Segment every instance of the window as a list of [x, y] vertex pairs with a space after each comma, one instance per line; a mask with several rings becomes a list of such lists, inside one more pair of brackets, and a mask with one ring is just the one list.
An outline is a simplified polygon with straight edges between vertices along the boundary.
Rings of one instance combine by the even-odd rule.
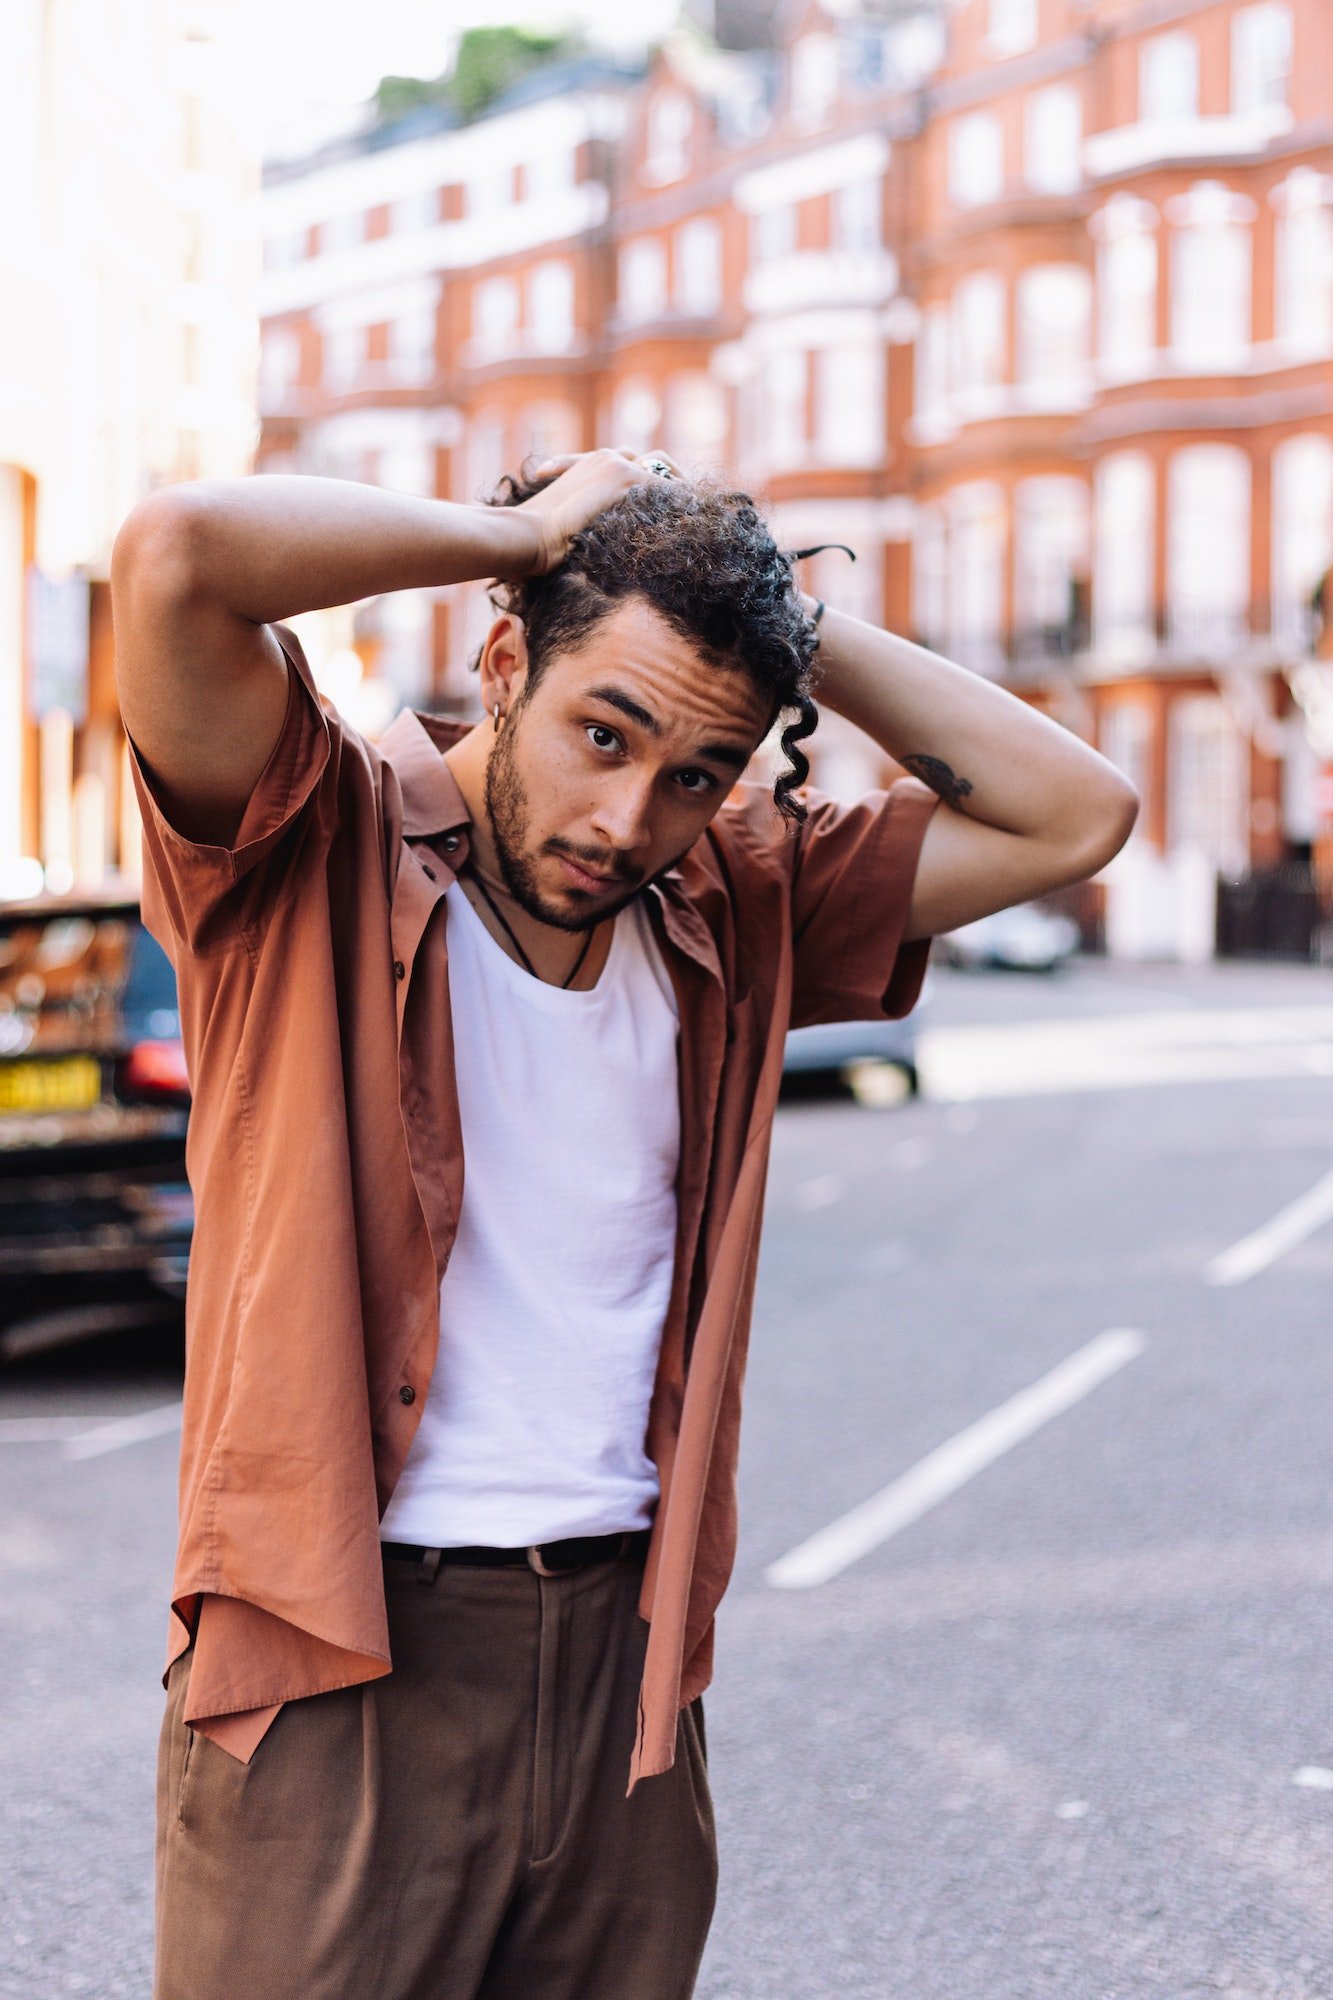
[[916, 348], [915, 408], [918, 421], [924, 425], [937, 427], [947, 424], [949, 417], [949, 375], [950, 309], [946, 303], [934, 303], [924, 308]]
[[639, 238], [622, 246], [619, 261], [619, 297], [621, 317], [629, 324], [662, 318], [666, 305], [666, 266], [663, 243], [657, 238]]
[[1328, 203], [1333, 195], [1333, 182], [1310, 167], [1297, 167], [1269, 197], [1277, 211], [1275, 259], [1275, 333], [1279, 340], [1302, 352], [1325, 353], [1333, 344], [1333, 221]]
[[1167, 529], [1167, 594], [1172, 643], [1192, 653], [1230, 650], [1248, 629], [1250, 554], [1250, 466], [1245, 453], [1231, 444], [1200, 444], [1176, 451], [1169, 466]]
[[982, 270], [962, 279], [955, 288], [953, 303], [950, 377], [956, 392], [962, 398], [987, 398], [1005, 379], [1005, 299], [1003, 283], [998, 273]]
[[1231, 20], [1231, 110], [1241, 115], [1287, 105], [1292, 49], [1292, 22], [1290, 8], [1273, 0], [1261, 0], [1261, 4], [1240, 8]]
[[498, 351], [506, 350], [512, 343], [519, 324], [519, 297], [516, 282], [509, 277], [494, 277], [477, 284], [473, 294], [473, 336], [479, 346]]
[[414, 437], [387, 447], [381, 452], [377, 483], [395, 491], [426, 497], [434, 497], [434, 451], [428, 443]]
[[837, 40], [832, 34], [820, 32], [805, 35], [796, 43], [791, 55], [791, 109], [794, 120], [809, 127], [827, 122], [838, 93], [840, 61]]
[[760, 439], [766, 444], [770, 462], [778, 468], [797, 465], [805, 458], [807, 443], [807, 356], [803, 348], [779, 349], [769, 356], [765, 376], [767, 418]]
[[339, 215], [327, 221], [320, 228], [320, 247], [323, 252], [333, 254], [345, 251], [358, 245], [364, 238], [364, 216], [361, 212]]
[[1141, 122], [1157, 122], [1193, 117], [1197, 114], [1198, 66], [1197, 46], [1192, 36], [1182, 32], [1172, 32], [1152, 37], [1141, 46], [1139, 68], [1139, 114]]
[[722, 385], [705, 373], [694, 371], [674, 376], [668, 386], [666, 402], [666, 441], [668, 449], [685, 465], [719, 463], [725, 455], [727, 428], [726, 396]]
[[816, 366], [816, 430], [819, 453], [822, 459], [842, 467], [878, 464], [884, 455], [884, 349], [875, 343], [863, 342], [819, 350]]
[[514, 200], [514, 175], [512, 166], [504, 165], [490, 168], [476, 175], [467, 183], [465, 195], [466, 211], [469, 216], [492, 214], [509, 206]]
[[392, 203], [390, 215], [390, 233], [396, 236], [411, 236], [434, 226], [440, 218], [440, 192], [433, 187], [405, 195]]
[[944, 510], [937, 502], [927, 502], [918, 507], [913, 533], [912, 610], [913, 629], [923, 643], [939, 651], [947, 644], [948, 564], [947, 520]]
[[613, 416], [614, 444], [637, 453], [643, 452], [660, 442], [661, 403], [655, 388], [646, 377], [627, 378], [616, 390]]
[[658, 185], [681, 179], [688, 170], [688, 151], [693, 125], [693, 108], [689, 98], [678, 90], [660, 92], [649, 106], [643, 178]]
[[1064, 650], [1072, 640], [1076, 582], [1086, 576], [1088, 567], [1089, 499], [1084, 481], [1073, 477], [1055, 475], [1021, 480], [1015, 491], [1015, 539], [1014, 620], [1017, 631], [1049, 650]]
[[564, 352], [571, 346], [574, 335], [574, 282], [570, 265], [562, 260], [547, 260], [538, 264], [532, 271], [529, 284], [529, 325], [534, 345], [543, 352]]
[[717, 223], [707, 218], [693, 218], [676, 231], [674, 247], [674, 303], [677, 311], [690, 316], [706, 316], [719, 311], [722, 299], [721, 235]]
[[1002, 194], [1004, 174], [1002, 129], [998, 117], [986, 112], [975, 112], [955, 119], [948, 128], [948, 189], [951, 200], [959, 207], [973, 206], [997, 199]]
[[300, 368], [300, 337], [291, 327], [269, 327], [264, 330], [262, 338], [260, 376], [262, 407], [267, 410], [280, 408], [297, 382]]
[[1093, 604], [1096, 647], [1112, 656], [1131, 657], [1151, 648], [1154, 637], [1154, 543], [1155, 505], [1154, 474], [1151, 462], [1139, 453], [1127, 452], [1110, 455], [1098, 465], [1095, 483], [1096, 535]]
[[882, 242], [882, 209], [881, 184], [878, 179], [865, 179], [849, 183], [837, 190], [832, 201], [832, 244], [835, 249], [855, 252], [879, 250]]
[[1251, 205], [1218, 183], [1200, 183], [1186, 196], [1167, 202], [1167, 214], [1175, 223], [1171, 254], [1171, 343], [1178, 366], [1207, 373], [1243, 364], [1251, 341], [1251, 248], [1249, 224], [1239, 218]]
[[1311, 434], [1285, 439], [1273, 453], [1271, 558], [1273, 599], [1272, 622], [1274, 636], [1292, 650], [1309, 651], [1312, 637], [1310, 599], [1316, 585], [1333, 564], [1333, 441], [1323, 435]]
[[568, 147], [539, 156], [528, 162], [523, 169], [523, 196], [529, 200], [550, 199], [570, 190], [575, 185], [575, 156]]
[[1024, 176], [1028, 187], [1040, 192], [1056, 194], [1075, 192], [1081, 185], [1082, 109], [1078, 88], [1061, 83], [1033, 92], [1026, 101], [1024, 119]]
[[1075, 265], [1034, 266], [1023, 272], [1018, 280], [1017, 309], [1018, 380], [1024, 385], [1028, 401], [1062, 407], [1087, 393], [1091, 283], [1085, 270]]
[[395, 379], [411, 383], [431, 381], [435, 371], [436, 311], [432, 305], [424, 305], [398, 314], [390, 324], [390, 369]]
[[1003, 490], [992, 481], [975, 481], [953, 489], [949, 496], [949, 525], [948, 651], [962, 664], [980, 673], [995, 674], [1001, 665], [1005, 544], [1006, 538]]
[[1248, 862], [1249, 746], [1218, 695], [1208, 694], [1178, 696], [1171, 705], [1168, 722], [1168, 845], [1172, 850], [1188, 846], [1201, 852], [1216, 870], [1238, 874]]
[[467, 439], [467, 494], [470, 499], [484, 499], [494, 488], [507, 467], [507, 432], [504, 411], [497, 409], [487, 409], [479, 412], [469, 428]]
[[323, 337], [323, 377], [326, 386], [336, 393], [345, 392], [353, 386], [364, 362], [366, 342], [365, 328], [358, 326], [341, 326], [327, 330]]
[[1147, 798], [1150, 782], [1150, 749], [1153, 731], [1153, 713], [1140, 701], [1118, 700], [1104, 711], [1100, 720], [1098, 749], [1129, 781], [1141, 798]]
[[990, 52], [998, 56], [1011, 55], [1030, 48], [1037, 39], [1037, 0], [989, 0], [987, 43]]
[[796, 250], [796, 216], [794, 206], [783, 205], [761, 211], [752, 217], [750, 228], [751, 256], [755, 263], [762, 264], [788, 256]]
[[1097, 219], [1100, 358], [1107, 373], [1128, 379], [1148, 371], [1156, 350], [1157, 280], [1156, 212], [1150, 205], [1124, 193], [1114, 196]]
[[574, 453], [580, 449], [581, 427], [578, 409], [562, 399], [527, 404], [520, 413], [517, 424], [520, 458], [531, 456], [540, 459]]

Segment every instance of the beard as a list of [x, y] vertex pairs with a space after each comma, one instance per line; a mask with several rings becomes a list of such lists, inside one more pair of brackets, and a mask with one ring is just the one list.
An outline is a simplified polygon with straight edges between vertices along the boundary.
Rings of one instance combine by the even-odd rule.
[[[516, 755], [517, 724], [523, 707], [521, 700], [511, 712], [487, 763], [484, 794], [489, 830], [504, 884], [512, 899], [533, 919], [568, 933], [586, 932], [629, 905], [647, 883], [642, 871], [631, 870], [619, 858], [554, 837], [534, 851], [531, 842], [531, 813]], [[566, 893], [574, 907], [543, 896], [537, 881], [537, 856], [542, 853], [560, 854], [599, 873], [613, 872], [624, 884], [623, 889], [604, 898], [570, 888]], [[659, 873], [666, 873], [681, 857], [676, 855]]]

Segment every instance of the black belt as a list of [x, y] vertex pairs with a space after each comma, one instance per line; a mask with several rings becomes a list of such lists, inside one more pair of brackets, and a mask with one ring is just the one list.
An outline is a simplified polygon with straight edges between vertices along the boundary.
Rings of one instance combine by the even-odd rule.
[[465, 1546], [438, 1548], [382, 1540], [381, 1546], [384, 1557], [417, 1563], [420, 1581], [432, 1581], [441, 1564], [488, 1567], [528, 1566], [541, 1576], [565, 1573], [594, 1563], [645, 1556], [650, 1538], [649, 1528], [594, 1536], [566, 1538], [539, 1545], [512, 1547]]

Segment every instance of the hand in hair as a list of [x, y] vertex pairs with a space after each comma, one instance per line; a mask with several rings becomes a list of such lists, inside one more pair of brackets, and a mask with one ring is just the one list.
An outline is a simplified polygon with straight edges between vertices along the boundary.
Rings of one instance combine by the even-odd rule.
[[563, 560], [574, 537], [632, 488], [662, 475], [628, 450], [603, 449], [546, 460], [535, 468], [531, 481], [538, 489], [516, 505], [515, 511], [530, 518], [538, 534], [538, 557], [531, 574], [546, 574]]

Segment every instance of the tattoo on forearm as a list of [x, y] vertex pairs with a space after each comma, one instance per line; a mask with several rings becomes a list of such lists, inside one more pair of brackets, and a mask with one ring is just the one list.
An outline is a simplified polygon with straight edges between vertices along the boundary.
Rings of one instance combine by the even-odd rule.
[[941, 759], [924, 753], [913, 753], [899, 760], [907, 769], [919, 777], [950, 805], [961, 809], [961, 802], [973, 789], [969, 780], [955, 774], [949, 765]]

